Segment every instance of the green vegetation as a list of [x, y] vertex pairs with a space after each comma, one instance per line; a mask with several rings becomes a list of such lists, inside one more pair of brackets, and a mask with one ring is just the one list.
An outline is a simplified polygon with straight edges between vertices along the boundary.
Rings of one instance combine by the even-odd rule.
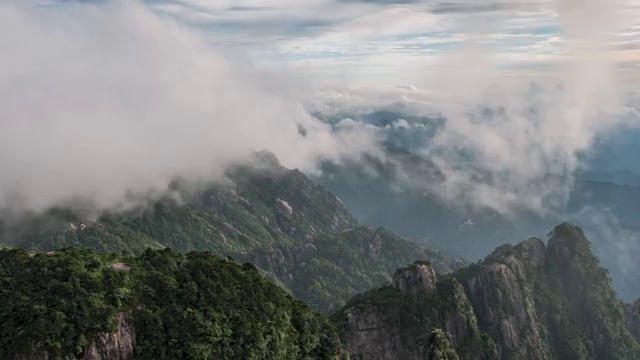
[[0, 352], [0, 358], [11, 358], [10, 355], [31, 353], [33, 347], [54, 356], [81, 354], [97, 332], [115, 330], [116, 313], [129, 301], [130, 291], [127, 277], [124, 273], [113, 271], [107, 264], [113, 260], [108, 257], [99, 256], [88, 250], [79, 250], [69, 249], [59, 253], [30, 255], [25, 250], [0, 250]]
[[234, 168], [228, 175], [234, 185], [206, 185], [197, 191], [186, 191], [187, 187], [176, 182], [173, 186], [174, 193], [150, 205], [144, 210], [105, 214], [95, 220], [68, 210], [54, 209], [43, 215], [34, 215], [16, 223], [0, 224], [0, 242], [33, 251], [46, 252], [72, 246], [91, 249], [104, 254], [141, 255], [147, 248], [158, 249], [168, 247], [184, 253], [191, 251], [209, 251], [221, 257], [232, 256], [240, 261], [253, 263], [270, 278], [299, 298], [308, 302], [317, 310], [324, 312], [334, 311], [353, 295], [388, 282], [391, 274], [397, 267], [419, 258], [429, 258], [440, 271], [448, 271], [448, 262], [440, 253], [426, 249], [423, 245], [406, 240], [383, 229], [368, 228], [357, 224], [340, 200], [323, 188], [313, 183], [297, 170], [291, 171], [278, 166], [266, 170], [248, 166]]
[[[17, 354], [48, 354], [49, 358], [76, 358], [81, 356], [99, 332], [115, 332], [117, 314], [125, 314], [134, 327], [136, 335], [135, 358], [144, 359], [342, 359], [344, 355], [334, 328], [302, 302], [295, 299], [278, 287], [266, 281], [254, 266], [216, 257], [208, 253], [194, 252], [184, 255], [172, 250], [148, 250], [138, 257], [125, 257], [98, 255], [91, 251], [70, 248], [47, 254], [30, 254], [23, 250], [0, 250], [0, 294], [3, 300], [0, 304], [0, 358], [11, 358]], [[131, 269], [115, 270], [112, 265], [122, 261]]]
[[459, 360], [459, 357], [455, 349], [452, 345], [450, 340], [446, 333], [440, 329], [435, 329], [432, 333], [429, 342], [432, 347], [428, 356], [429, 359], [447, 360]]
[[318, 248], [307, 259], [302, 258], [304, 265], [293, 267], [293, 278], [289, 286], [292, 292], [318, 309], [329, 310], [336, 310], [355, 294], [391, 281], [390, 275], [394, 272], [399, 263], [407, 263], [416, 258], [429, 257], [441, 271], [449, 271], [444, 257], [437, 253], [420, 247], [381, 228], [375, 229], [364, 227], [358, 227], [337, 234], [319, 237], [314, 244]]

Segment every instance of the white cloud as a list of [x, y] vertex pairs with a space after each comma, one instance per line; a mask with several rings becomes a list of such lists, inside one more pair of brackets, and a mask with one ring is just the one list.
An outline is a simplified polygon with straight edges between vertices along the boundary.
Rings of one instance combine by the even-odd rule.
[[[458, 86], [454, 84], [442, 85], [436, 93], [413, 87], [385, 89], [363, 88], [320, 93], [313, 105], [314, 110], [330, 114], [367, 114], [379, 111], [421, 117], [436, 124], [440, 115], [446, 118], [443, 128], [436, 126], [436, 138], [425, 137], [421, 154], [435, 165], [424, 173], [432, 173], [435, 169], [442, 176], [420, 177], [420, 171], [413, 169], [413, 164], [396, 174], [397, 186], [431, 192], [445, 200], [447, 204], [492, 209], [508, 215], [521, 208], [547, 213], [564, 210], [565, 202], [572, 185], [574, 171], [584, 165], [579, 162], [578, 154], [590, 151], [596, 138], [630, 122], [640, 125], [637, 111], [626, 104], [637, 104], [638, 96], [630, 93], [613, 79], [606, 82], [600, 73], [598, 84], [604, 85], [601, 92], [584, 82], [577, 82], [570, 78], [537, 78], [536, 89], [532, 91], [529, 81], [501, 77], [468, 81]], [[621, 98], [611, 99], [619, 90]], [[627, 95], [636, 100], [624, 100]]]
[[403, 129], [407, 129], [411, 128], [411, 126], [407, 120], [405, 119], [398, 119], [393, 125], [394, 128]]
[[[640, 52], [637, 48], [638, 9], [623, 3], [624, 12], [613, 11], [594, 0], [587, 4], [568, 0], [513, 3], [498, 10], [433, 12], [440, 1], [392, 5], [324, 0], [264, 0], [228, 1], [178, 0], [150, 3], [148, 7], [132, 1], [94, 5], [65, 2], [47, 10], [19, 1], [4, 2], [0, 9], [0, 42], [12, 56], [0, 57], [0, 116], [0, 162], [10, 169], [0, 179], [5, 199], [17, 192], [28, 193], [27, 203], [41, 208], [76, 194], [91, 196], [106, 207], [115, 204], [127, 189], [142, 191], [149, 186], [163, 187], [171, 177], [181, 173], [194, 177], [218, 174], [230, 162], [243, 158], [249, 150], [271, 149], [290, 167], [312, 166], [321, 157], [340, 158], [373, 146], [376, 132], [362, 125], [340, 126], [341, 135], [310, 117], [301, 104], [299, 89], [289, 89], [290, 78], [276, 80], [219, 48], [239, 46], [263, 66], [299, 75], [311, 86], [331, 84], [334, 88], [306, 101], [310, 110], [380, 109], [401, 104], [404, 111], [416, 116], [443, 114], [449, 118], [445, 130], [425, 152], [440, 159], [441, 170], [450, 173], [443, 195], [473, 197], [485, 205], [529, 200], [534, 208], [542, 190], [534, 185], [541, 174], [575, 167], [575, 154], [588, 148], [595, 135], [618, 124], [616, 66], [624, 63], [624, 81], [636, 82]], [[454, 152], [462, 146], [473, 150], [484, 169], [503, 176], [500, 182], [467, 188], [475, 175], [457, 166]], [[533, 74], [538, 82], [563, 83], [565, 90], [532, 97], [523, 93]], [[504, 110], [481, 123], [470, 115], [483, 106]], [[614, 20], [594, 33], [589, 26], [604, 13]], [[406, 83], [417, 87], [378, 92], [375, 86]], [[544, 108], [534, 119], [529, 112], [532, 101]], [[298, 123], [310, 129], [306, 138], [299, 136]], [[343, 90], [366, 83], [355, 93]]]
[[[335, 133], [327, 126], [309, 116], [298, 99], [291, 96], [285, 85], [206, 45], [188, 29], [169, 19], [157, 16], [144, 5], [130, 1], [95, 4], [67, 3], [45, 8], [17, 0], [0, 3], [0, 42], [4, 56], [0, 57], [0, 184], [0, 207], [18, 205], [33, 209], [43, 209], [78, 196], [91, 199], [100, 207], [120, 206], [128, 191], [141, 192], [154, 188], [162, 190], [176, 175], [192, 179], [220, 176], [229, 163], [247, 159], [250, 152], [266, 149], [273, 151], [286, 166], [313, 169], [318, 159], [358, 155], [359, 151], [373, 146], [374, 139], [365, 131], [352, 127], [347, 131]], [[300, 135], [299, 126], [306, 127], [306, 138]]]

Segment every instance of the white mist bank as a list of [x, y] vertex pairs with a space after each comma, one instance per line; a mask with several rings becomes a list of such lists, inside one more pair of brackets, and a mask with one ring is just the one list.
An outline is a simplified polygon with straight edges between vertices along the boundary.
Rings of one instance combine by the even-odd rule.
[[353, 127], [337, 133], [307, 114], [299, 100], [291, 97], [284, 84], [227, 56], [225, 52], [206, 44], [189, 29], [166, 17], [159, 16], [143, 4], [135, 1], [102, 2], [95, 4], [59, 2], [49, 6], [38, 6], [29, 1], [11, 0], [0, 5], [0, 119], [0, 207], [40, 210], [77, 198], [90, 201], [100, 208], [112, 208], [124, 205], [127, 192], [144, 193], [154, 189], [162, 191], [177, 176], [191, 180], [220, 177], [229, 164], [247, 159], [252, 151], [269, 150], [275, 153], [285, 166], [312, 169], [320, 159], [337, 159], [354, 156], [374, 146], [370, 133]]

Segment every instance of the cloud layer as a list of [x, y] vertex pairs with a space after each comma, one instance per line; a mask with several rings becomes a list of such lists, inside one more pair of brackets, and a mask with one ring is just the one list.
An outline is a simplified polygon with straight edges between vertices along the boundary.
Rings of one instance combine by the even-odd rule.
[[204, 43], [188, 29], [169, 18], [159, 16], [144, 5], [131, 1], [84, 4], [75, 2], [51, 3], [41, 6], [17, 0], [0, 3], [0, 45], [3, 55], [0, 62], [0, 208], [12, 206], [38, 210], [79, 197], [90, 199], [99, 207], [121, 207], [128, 192], [146, 192], [152, 189], [162, 190], [176, 176], [194, 179], [220, 176], [230, 163], [247, 159], [251, 151], [272, 150], [286, 166], [312, 169], [319, 159], [350, 156], [372, 146], [373, 139], [356, 127], [338, 133], [309, 116], [287, 86]]
[[[322, 92], [309, 108], [321, 113], [347, 114], [364, 122], [371, 122], [371, 113], [396, 114], [392, 127], [408, 116], [416, 118], [408, 132], [425, 134], [420, 153], [434, 165], [440, 175], [438, 179], [417, 178], [411, 169], [397, 177], [407, 186], [430, 191], [452, 204], [492, 209], [506, 214], [523, 207], [543, 213], [554, 212], [560, 213], [564, 210], [575, 172], [586, 165], [582, 161], [592, 149], [596, 140], [624, 125], [638, 126], [638, 96], [630, 92], [628, 79], [621, 79], [614, 50], [608, 46], [611, 35], [606, 31], [619, 20], [618, 10], [613, 3], [591, 7], [566, 1], [557, 3], [561, 6], [559, 24], [567, 39], [562, 48], [567, 60], [552, 76], [515, 78], [508, 76], [494, 65], [495, 53], [483, 46], [483, 41], [493, 34], [472, 32], [483, 25], [476, 23], [460, 29], [475, 34], [474, 38], [465, 40], [467, 49], [459, 54], [443, 55], [437, 72], [430, 73], [429, 86], [426, 90], [411, 85], [376, 92], [373, 87]], [[432, 132], [416, 128], [426, 124], [436, 129]]]
[[[633, 49], [635, 8], [631, 1], [513, 1], [491, 3], [479, 7], [470, 2], [406, 1], [336, 1], [247, 0], [214, 2], [193, 0], [90, 2], [43, 1], [40, 6], [15, 0], [0, 4], [0, 43], [6, 56], [0, 58], [0, 158], [0, 207], [17, 205], [41, 209], [77, 196], [92, 198], [100, 207], [118, 206], [128, 191], [145, 192], [151, 188], [162, 189], [177, 175], [195, 179], [219, 176], [230, 163], [245, 159], [252, 150], [273, 150], [286, 166], [313, 170], [319, 160], [352, 157], [376, 148], [376, 129], [355, 120], [333, 127], [310, 116], [307, 111], [336, 114], [402, 105], [403, 114], [388, 125], [391, 130], [429, 133], [419, 151], [437, 166], [444, 179], [440, 183], [410, 178], [447, 200], [508, 212], [516, 204], [543, 211], [556, 205], [547, 202], [567, 191], [581, 154], [589, 151], [597, 137], [626, 122], [633, 110], [619, 99], [623, 83], [635, 84], [633, 78], [617, 71], [634, 57], [621, 59], [617, 41], [626, 38], [625, 49]], [[365, 77], [365, 91], [325, 91], [322, 98], [302, 100], [304, 93], [290, 80], [257, 70], [237, 52], [238, 47], [262, 66], [298, 71], [309, 76], [293, 82], [316, 84], [330, 78], [346, 86]], [[532, 77], [511, 77], [511, 64], [546, 63], [552, 47], [554, 71]], [[422, 116], [447, 119], [435, 135], [421, 123], [419, 130], [409, 118]], [[408, 79], [420, 86], [399, 87], [379, 92], [370, 82], [401, 83]], [[506, 56], [516, 62], [505, 66]]]

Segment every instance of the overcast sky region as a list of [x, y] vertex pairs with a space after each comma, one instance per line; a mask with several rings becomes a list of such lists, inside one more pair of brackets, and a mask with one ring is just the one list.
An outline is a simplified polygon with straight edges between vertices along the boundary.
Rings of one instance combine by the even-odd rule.
[[[640, 1], [634, 0], [450, 0], [5, 0], [0, 3], [0, 166], [0, 205], [43, 209], [77, 196], [89, 198], [104, 207], [116, 207], [129, 191], [144, 192], [151, 188], [163, 189], [176, 176], [198, 179], [221, 175], [229, 164], [245, 159], [251, 151], [272, 150], [286, 166], [313, 172], [320, 161], [354, 159], [365, 153], [379, 154], [380, 128], [346, 118], [338, 127], [313, 117], [310, 108], [328, 113], [353, 112], [400, 105], [416, 114], [437, 114], [447, 119], [444, 128], [418, 151], [432, 160], [445, 179], [428, 189], [450, 201], [464, 201], [506, 212], [517, 202], [538, 210], [545, 208], [542, 200], [557, 189], [540, 188], [540, 179], [550, 174], [565, 174], [579, 168], [579, 155], [589, 150], [600, 135], [637, 121], [637, 108], [628, 89], [637, 83], [640, 60]], [[460, 149], [474, 155], [475, 166], [495, 175], [490, 183], [478, 183], [472, 170], [460, 159]], [[400, 118], [395, 123], [406, 129], [416, 125]], [[477, 111], [482, 108], [499, 109], [478, 118]], [[531, 93], [533, 83], [541, 90]]]

